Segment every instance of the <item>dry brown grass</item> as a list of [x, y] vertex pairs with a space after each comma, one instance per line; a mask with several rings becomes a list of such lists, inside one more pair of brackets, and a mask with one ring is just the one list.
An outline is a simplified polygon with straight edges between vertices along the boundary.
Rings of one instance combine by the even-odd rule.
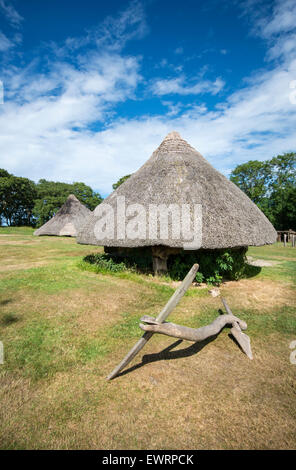
[[41, 241], [41, 240], [37, 238], [38, 239], [22, 240], [10, 240], [8, 244], [6, 240], [1, 238], [6, 236], [8, 235], [1, 235], [0, 241], [0, 245], [10, 245], [14, 246], [23, 245], [31, 245], [42, 242]]
[[15, 259], [10, 259], [12, 260], [7, 260], [8, 264], [2, 265], [0, 265], [0, 272], [12, 271], [17, 270], [25, 270], [37, 267], [48, 265], [48, 261], [38, 261], [27, 263], [20, 263]]
[[252, 279], [245, 279], [238, 281], [228, 282], [222, 287], [221, 292], [225, 297], [231, 296], [232, 304], [237, 308], [241, 306], [246, 309], [262, 307], [263, 310], [279, 307], [292, 304], [296, 306], [296, 301], [295, 288], [291, 285], [270, 280]]
[[[174, 359], [174, 352], [181, 354], [182, 349], [191, 347], [188, 343], [182, 343], [161, 360], [155, 353], [172, 344], [171, 339], [161, 339], [150, 343], [145, 351], [147, 363], [133, 373], [124, 375], [110, 383], [106, 383], [105, 376], [120, 357], [120, 353], [104, 365], [100, 364], [73, 370], [70, 374], [57, 374], [52, 382], [40, 384], [38, 390], [27, 382], [16, 380], [8, 389], [14, 393], [6, 401], [4, 436], [6, 442], [15, 439], [23, 446], [37, 448], [93, 448], [114, 449], [118, 448], [167, 449], [212, 449], [239, 448], [243, 449], [290, 448], [295, 447], [295, 413], [291, 412], [291, 400], [295, 399], [295, 382], [286, 375], [287, 363], [279, 358], [275, 361], [272, 351], [267, 354], [264, 344], [258, 343], [255, 347], [256, 361], [247, 361], [226, 336], [209, 344], [198, 353]], [[281, 344], [282, 353], [287, 345]]]
[[[220, 289], [233, 309], [248, 317], [254, 360], [250, 361], [229, 337], [227, 329], [211, 342], [196, 344], [155, 335], [126, 371], [113, 381], [107, 382], [105, 378], [136, 341], [132, 331], [117, 337], [113, 328], [135, 317], [135, 323], [144, 314], [157, 314], [169, 296], [165, 289], [169, 283], [158, 280], [123, 278], [77, 270], [73, 253], [87, 252], [87, 247], [75, 247], [74, 240], [65, 239], [65, 247], [63, 251], [63, 239], [42, 241], [42, 254], [36, 244], [36, 259], [31, 252], [29, 261], [25, 252], [19, 260], [19, 270], [2, 272], [0, 280], [8, 283], [0, 298], [1, 314], [14, 314], [18, 320], [14, 323], [0, 326], [0, 339], [4, 341], [7, 363], [0, 367], [0, 417], [1, 423], [0, 448], [56, 449], [293, 449], [296, 442], [295, 422], [296, 414], [296, 367], [289, 362], [289, 344], [296, 334], [256, 326], [256, 334], [252, 334], [252, 328], [260, 318], [278, 311], [284, 312], [295, 305], [295, 290], [289, 282], [258, 278], [226, 283]], [[170, 318], [174, 321], [192, 326], [204, 324], [214, 318], [222, 306], [220, 298], [213, 298], [204, 290], [192, 290], [191, 295], [185, 296]], [[62, 328], [63, 336], [57, 338], [55, 343], [44, 343], [57, 362], [48, 365], [48, 373], [39, 377], [32, 374], [38, 366], [28, 355], [22, 367], [12, 360], [18, 344], [29, 346], [36, 338], [30, 328], [45, 322], [44, 335]], [[39, 263], [41, 254], [48, 265], [48, 276], [53, 276], [57, 284], [56, 290], [49, 290], [33, 276], [35, 268], [29, 272], [22, 265]], [[78, 353], [82, 344], [87, 347], [100, 338], [109, 345], [107, 351], [81, 360]], [[26, 286], [22, 284], [24, 277], [30, 274]], [[8, 265], [12, 253], [6, 253]], [[15, 279], [14, 288], [10, 287], [11, 279]], [[60, 251], [61, 259], [55, 260]], [[43, 353], [43, 342], [39, 350]], [[78, 286], [71, 285], [78, 280]]]

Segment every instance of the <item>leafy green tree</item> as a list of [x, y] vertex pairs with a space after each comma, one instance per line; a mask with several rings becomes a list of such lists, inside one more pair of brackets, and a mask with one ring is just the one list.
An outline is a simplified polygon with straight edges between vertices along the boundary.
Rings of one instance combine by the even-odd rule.
[[55, 182], [48, 181], [44, 179], [40, 179], [36, 186], [37, 191], [37, 195], [33, 211], [36, 221], [36, 225], [39, 226], [43, 225], [46, 222], [55, 214], [64, 203], [70, 193], [69, 185], [65, 183]]
[[1, 169], [0, 167], [0, 178], [3, 177], [7, 177], [11, 176], [5, 169]]
[[296, 230], [296, 186], [287, 188], [283, 191], [284, 190], [279, 190], [272, 193], [271, 198], [271, 204], [273, 209], [272, 213], [278, 230], [287, 230], [289, 229]]
[[[26, 178], [18, 177], [12, 175], [0, 177], [0, 216], [5, 219], [7, 225], [31, 225], [33, 221], [33, 213], [34, 201], [36, 197], [36, 187], [34, 182]], [[1, 174], [3, 175], [5, 171], [1, 170]]]
[[44, 179], [41, 179], [36, 186], [37, 190], [37, 196], [33, 212], [36, 219], [36, 224], [38, 227], [42, 225], [55, 215], [55, 214], [65, 202], [67, 198], [70, 194], [74, 194], [77, 198], [91, 210], [93, 210], [98, 204], [102, 202], [102, 198], [99, 193], [94, 192], [91, 188], [83, 183], [78, 182], [71, 184], [59, 182], [48, 181]]
[[81, 182], [76, 182], [72, 184], [73, 188], [73, 194], [87, 207], [91, 210], [94, 210], [98, 204], [100, 204], [103, 200], [103, 199], [99, 193], [93, 191], [91, 187]]
[[81, 182], [76, 182], [72, 184], [48, 181], [44, 179], [39, 180], [37, 185], [32, 181], [26, 178], [17, 177], [8, 173], [5, 169], [0, 169], [0, 226], [3, 218], [8, 225], [42, 225], [52, 217], [60, 208], [64, 203], [69, 195], [73, 194], [87, 207], [92, 210], [104, 200], [98, 192], [93, 191], [91, 187]]
[[[0, 167], [0, 178], [7, 177], [11, 176], [10, 175], [5, 169], [1, 169]], [[3, 218], [2, 208], [0, 208], [0, 226], [2, 226]]]
[[251, 161], [238, 166], [231, 172], [230, 180], [237, 184], [264, 213], [278, 230], [296, 229], [295, 203], [294, 205], [296, 182], [296, 153], [286, 153], [263, 162]]
[[271, 169], [269, 162], [249, 161], [249, 162], [239, 165], [233, 170], [229, 179], [242, 189], [248, 196], [252, 201], [258, 204], [266, 197], [269, 184], [272, 176]]
[[269, 162], [272, 172], [272, 181], [271, 185], [274, 190], [283, 189], [290, 187], [295, 187], [296, 183], [296, 153], [286, 153], [273, 158]]
[[131, 176], [130, 174], [125, 176], [124, 176], [120, 178], [117, 182], [112, 185], [113, 189], [114, 190], [115, 190]]

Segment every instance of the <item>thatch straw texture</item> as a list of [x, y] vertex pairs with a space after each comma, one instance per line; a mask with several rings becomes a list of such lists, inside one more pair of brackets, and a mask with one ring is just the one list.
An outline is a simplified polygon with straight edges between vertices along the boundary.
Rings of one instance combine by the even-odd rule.
[[44, 235], [63, 236], [69, 236], [76, 237], [78, 232], [82, 229], [92, 212], [86, 207], [73, 195], [69, 195], [66, 201], [56, 214], [51, 219], [33, 233], [38, 236]]
[[[274, 243], [276, 239], [276, 232], [272, 225], [259, 209], [239, 188], [211, 166], [200, 153], [193, 148], [175, 132], [171, 132], [164, 140], [146, 163], [126, 181], [113, 192], [104, 202], [112, 206], [116, 214], [117, 196], [125, 196], [126, 205], [138, 203], [144, 205], [148, 209], [150, 204], [202, 204], [202, 243], [201, 248], [209, 249], [238, 247], [252, 245], [256, 246]], [[81, 232], [77, 238], [78, 243], [119, 247], [134, 247], [160, 245], [175, 247], [183, 247], [184, 240], [170, 238], [165, 240], [131, 239], [118, 240], [116, 236], [116, 215], [115, 218], [115, 239], [97, 240], [93, 230], [98, 219], [94, 211]]]

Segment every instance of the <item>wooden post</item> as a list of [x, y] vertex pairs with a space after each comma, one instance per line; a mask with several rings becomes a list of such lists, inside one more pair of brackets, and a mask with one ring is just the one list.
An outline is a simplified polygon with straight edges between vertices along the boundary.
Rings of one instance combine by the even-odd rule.
[[285, 232], [284, 237], [284, 247], [286, 247], [286, 242], [287, 236]]
[[[156, 321], [160, 323], [164, 322], [167, 317], [176, 306], [187, 290], [195, 277], [198, 270], [199, 266], [198, 264], [194, 264], [184, 279], [182, 283], [174, 293], [157, 317]], [[140, 339], [133, 347], [116, 368], [108, 375], [107, 380], [110, 380], [117, 376], [122, 369], [124, 369], [139, 352], [143, 348], [153, 335], [153, 332], [145, 332], [143, 336]]]
[[153, 267], [154, 273], [155, 275], [159, 275], [166, 274], [168, 269], [167, 268], [167, 258], [161, 258], [154, 256], [152, 257], [153, 263]]

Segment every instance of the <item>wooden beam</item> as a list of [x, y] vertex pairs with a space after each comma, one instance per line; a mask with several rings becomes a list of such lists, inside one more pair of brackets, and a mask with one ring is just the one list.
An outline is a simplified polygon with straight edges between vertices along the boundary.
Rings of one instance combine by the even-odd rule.
[[[174, 293], [165, 306], [159, 314], [156, 319], [157, 322], [160, 323], [164, 322], [165, 320], [179, 302], [192, 283], [195, 277], [198, 270], [199, 266], [198, 264], [194, 264], [184, 279], [182, 283]], [[115, 369], [108, 375], [107, 380], [110, 380], [117, 376], [131, 361], [147, 343], [153, 335], [153, 332], [145, 332], [144, 334], [129, 352]]]
[[169, 336], [194, 342], [198, 342], [203, 341], [212, 336], [216, 336], [226, 325], [232, 325], [233, 329], [238, 323], [241, 329], [244, 329], [248, 328], [246, 323], [235, 316], [226, 314], [228, 315], [220, 315], [210, 324], [196, 329], [167, 322], [159, 323], [154, 318], [147, 316], [143, 316], [140, 321], [146, 324], [140, 323], [140, 328], [144, 330]]

